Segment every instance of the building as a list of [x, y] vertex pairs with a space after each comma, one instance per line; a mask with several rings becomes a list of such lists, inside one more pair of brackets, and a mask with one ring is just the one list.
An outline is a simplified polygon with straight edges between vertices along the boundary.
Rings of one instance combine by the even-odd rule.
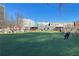
[[70, 31], [74, 26], [73, 22], [69, 23], [65, 23], [63, 22], [61, 23], [53, 23], [53, 25], [54, 29], [52, 30], [59, 31], [63, 31], [65, 29]]
[[75, 31], [77, 31], [79, 34], [79, 21], [75, 22], [74, 21], [74, 25]]
[[74, 27], [79, 29], [79, 21], [75, 22], [74, 23]]
[[22, 21], [23, 22], [22, 25], [28, 27], [34, 27], [35, 26], [35, 22], [33, 20], [24, 18]]
[[48, 27], [49, 22], [38, 22], [37, 24], [38, 30], [47, 30], [49, 26]]
[[25, 18], [23, 19], [22, 20], [22, 27], [23, 27], [29, 30], [33, 28], [34, 30], [36, 26], [34, 21], [30, 19]]
[[0, 6], [0, 28], [4, 28], [5, 26], [5, 18], [4, 20], [5, 16], [4, 6]]

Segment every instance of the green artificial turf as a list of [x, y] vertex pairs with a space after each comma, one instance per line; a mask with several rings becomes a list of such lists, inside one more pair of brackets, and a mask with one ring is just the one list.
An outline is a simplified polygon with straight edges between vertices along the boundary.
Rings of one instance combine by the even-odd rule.
[[73, 56], [77, 55], [76, 56], [78, 55], [79, 57], [79, 38], [74, 36], [70, 37], [71, 40], [64, 40], [63, 33], [53, 33], [49, 32], [51, 33], [47, 32], [29, 32], [25, 33], [13, 34], [0, 34], [0, 55], [3, 56], [70, 56], [75, 55]]

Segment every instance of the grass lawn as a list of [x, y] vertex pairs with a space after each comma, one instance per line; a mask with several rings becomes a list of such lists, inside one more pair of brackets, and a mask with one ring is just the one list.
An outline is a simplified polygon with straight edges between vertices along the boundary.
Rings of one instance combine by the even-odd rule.
[[63, 35], [63, 33], [56, 33], [42, 32], [29, 32], [25, 33], [13, 34], [0, 34], [0, 55], [2, 56], [6, 55], [4, 56], [65, 56], [78, 55], [79, 57], [79, 38], [74, 36], [73, 35], [70, 39], [72, 40], [64, 40]]

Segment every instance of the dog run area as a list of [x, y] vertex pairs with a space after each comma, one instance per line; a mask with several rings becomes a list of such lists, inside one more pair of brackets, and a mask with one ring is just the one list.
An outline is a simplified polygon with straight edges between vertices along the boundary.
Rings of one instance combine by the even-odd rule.
[[75, 56], [79, 55], [79, 37], [73, 36], [75, 35], [70, 36], [69, 40], [64, 40], [64, 35], [63, 37], [64, 33], [56, 32], [25, 32], [27, 33], [23, 33], [9, 34], [0, 34], [0, 55], [3, 56], [68, 56], [77, 55]]

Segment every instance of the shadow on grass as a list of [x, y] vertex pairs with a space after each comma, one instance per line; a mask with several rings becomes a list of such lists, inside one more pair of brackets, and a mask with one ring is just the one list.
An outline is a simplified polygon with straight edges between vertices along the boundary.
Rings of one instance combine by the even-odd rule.
[[18, 34], [13, 34], [9, 35], [11, 34], [5, 35], [7, 34], [3, 35], [4, 34], [0, 35], [0, 55], [5, 56], [61, 56], [65, 55], [63, 56], [75, 55], [79, 55], [79, 43], [77, 42], [79, 42], [78, 38], [74, 37], [71, 37], [72, 40], [64, 40], [63, 37], [63, 33], [45, 33], [41, 32], [43, 33], [39, 32], [34, 32], [32, 33], [31, 31], [30, 33]]

